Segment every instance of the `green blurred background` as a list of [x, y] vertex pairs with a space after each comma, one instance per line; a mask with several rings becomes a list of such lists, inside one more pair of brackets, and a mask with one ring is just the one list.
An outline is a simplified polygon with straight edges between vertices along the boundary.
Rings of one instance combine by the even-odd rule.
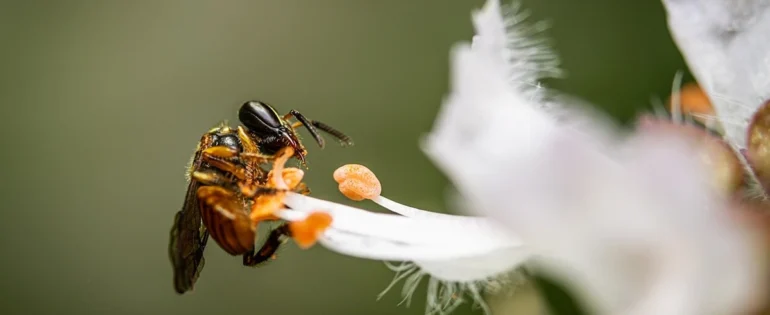
[[[242, 268], [240, 258], [228, 256], [214, 244], [207, 249], [207, 264], [193, 294], [178, 297], [173, 291], [167, 251], [168, 232], [175, 212], [180, 208], [186, 187], [183, 171], [201, 133], [225, 118], [234, 121], [239, 104], [251, 98], [272, 102], [281, 113], [296, 108], [309, 117], [327, 122], [352, 136], [357, 146], [345, 149], [331, 145], [322, 151], [307, 141], [310, 152], [307, 182], [317, 196], [345, 203], [330, 175], [335, 168], [346, 163], [363, 163], [375, 171], [383, 183], [386, 196], [417, 207], [446, 211], [446, 179], [418, 149], [418, 139], [429, 130], [448, 85], [448, 58], [451, 45], [471, 38], [470, 12], [484, 1], [362, 1], [358, 0], [294, 1], [107, 0], [33, 1], [0, 1], [0, 99], [2, 106], [2, 233], [3, 254], [0, 264], [0, 314], [423, 314], [425, 289], [417, 292], [411, 307], [398, 306], [400, 286], [377, 302], [376, 297], [394, 276], [381, 262], [360, 260], [335, 254], [319, 247], [304, 252], [289, 244], [280, 254], [281, 258], [260, 269]], [[662, 4], [658, 1], [570, 0], [529, 0], [523, 5], [533, 11], [533, 20], [546, 19], [553, 23], [548, 32], [568, 74], [566, 79], [551, 82], [551, 86], [587, 99], [624, 121], [650, 104], [650, 98], [668, 96], [675, 72], [686, 68], [668, 33]], [[463, 306], [456, 314], [479, 314], [478, 310]], [[377, 210], [372, 203], [359, 204]]]

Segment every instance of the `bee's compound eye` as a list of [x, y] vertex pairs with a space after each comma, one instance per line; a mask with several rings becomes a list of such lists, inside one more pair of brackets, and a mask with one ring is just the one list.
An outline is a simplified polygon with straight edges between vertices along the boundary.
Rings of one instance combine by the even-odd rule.
[[281, 121], [274, 109], [265, 103], [258, 101], [248, 101], [242, 105], [239, 111], [239, 119], [244, 126], [253, 131], [259, 133], [270, 133], [275, 132], [275, 128], [281, 127]]
[[214, 143], [214, 145], [219, 146], [226, 146], [232, 149], [236, 150], [240, 152], [242, 150], [240, 141], [237, 135], [233, 134], [227, 134], [229, 135], [224, 135], [219, 137]]

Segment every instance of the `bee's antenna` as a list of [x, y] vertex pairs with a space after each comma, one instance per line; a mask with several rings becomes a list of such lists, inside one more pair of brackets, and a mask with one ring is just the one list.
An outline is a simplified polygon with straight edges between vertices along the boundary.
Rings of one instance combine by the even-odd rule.
[[320, 147], [322, 148], [326, 145], [323, 139], [319, 134], [313, 123], [305, 117], [300, 113], [295, 110], [292, 110], [288, 113], [293, 116], [303, 124], [306, 127]]

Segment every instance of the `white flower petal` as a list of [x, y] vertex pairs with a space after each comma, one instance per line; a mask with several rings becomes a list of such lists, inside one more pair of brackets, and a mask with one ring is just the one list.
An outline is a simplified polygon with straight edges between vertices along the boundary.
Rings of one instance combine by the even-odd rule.
[[[337, 252], [351, 256], [375, 260], [392, 261], [419, 261], [417, 265], [427, 265], [434, 266], [438, 269], [449, 270], [441, 275], [443, 279], [455, 281], [466, 280], [468, 272], [462, 274], [454, 273], [449, 266], [457, 265], [459, 269], [467, 270], [471, 269], [480, 270], [481, 276], [471, 279], [475, 280], [487, 277], [491, 274], [503, 272], [511, 269], [500, 271], [493, 267], [485, 266], [488, 262], [493, 266], [501, 263], [511, 265], [507, 262], [495, 261], [489, 261], [484, 257], [498, 257], [505, 255], [518, 258], [513, 260], [516, 264], [520, 262], [521, 257], [529, 256], [529, 252], [519, 246], [493, 248], [485, 247], [480, 248], [453, 246], [447, 243], [443, 246], [400, 243], [359, 234], [354, 234], [330, 228], [319, 240], [324, 246]], [[459, 266], [458, 262], [464, 260], [476, 262], [477, 266]]]
[[448, 281], [476, 281], [495, 276], [508, 272], [523, 264], [532, 257], [532, 253], [526, 247], [517, 247], [499, 248], [495, 250], [471, 256], [459, 257], [449, 260], [449, 259], [441, 261], [433, 260], [416, 260], [415, 263], [432, 276], [441, 280]]
[[691, 70], [710, 97], [719, 118], [727, 123], [723, 124], [728, 138], [736, 147], [745, 148], [746, 142], [746, 129], [752, 115], [761, 104], [770, 98], [770, 42], [767, 37], [770, 32], [770, 2], [763, 0], [663, 0], [668, 13], [668, 23], [672, 34], [681, 51], [685, 56]]
[[579, 107], [559, 106], [580, 119], [581, 124], [566, 124], [545, 110], [544, 105], [510, 84], [501, 60], [487, 46], [457, 47], [453, 55], [452, 93], [444, 102], [433, 131], [424, 141], [424, 150], [447, 175], [477, 213], [499, 218], [537, 254], [545, 256], [547, 265], [573, 282], [600, 312], [643, 314], [648, 311], [658, 314], [715, 314], [735, 311], [748, 302], [757, 276], [750, 238], [724, 213], [728, 203], [708, 185], [705, 171], [689, 143], [677, 137], [665, 135], [627, 137], [606, 120]]
[[369, 259], [388, 261], [409, 261], [418, 260], [437, 261], [456, 259], [464, 257], [484, 254], [485, 251], [466, 247], [458, 247], [427, 245], [419, 245], [395, 242], [388, 240], [380, 239], [365, 235], [353, 234], [333, 229], [326, 231], [320, 241], [322, 245], [337, 252], [352, 256]]
[[[331, 227], [319, 238], [321, 244], [340, 253], [369, 259], [406, 261], [406, 265], [397, 268], [396, 281], [405, 280], [404, 295], [408, 299], [423, 276], [430, 274], [427, 312], [445, 313], [458, 305], [457, 290], [465, 289], [478, 301], [483, 285], [535, 257], [574, 286], [601, 313], [624, 314], [710, 314], [733, 313], [746, 304], [758, 279], [750, 239], [724, 213], [728, 203], [712, 190], [705, 172], [688, 143], [669, 135], [625, 135], [610, 122], [587, 109], [564, 103], [539, 85], [541, 78], [559, 75], [558, 59], [532, 35], [542, 30], [542, 23], [523, 29], [519, 14], [504, 19], [499, 1], [491, 0], [472, 17], [477, 33], [471, 45], [456, 45], [452, 57], [452, 91], [444, 102], [432, 132], [422, 142], [423, 149], [448, 176], [475, 212], [493, 218], [444, 215], [404, 206], [382, 197], [373, 200], [400, 215], [374, 213], [292, 193], [284, 201], [290, 209], [278, 213], [285, 220], [300, 220], [313, 211], [325, 211], [334, 218]], [[732, 121], [731, 113], [744, 122], [769, 91], [767, 41], [757, 39], [768, 30], [766, 7], [744, 0], [733, 6], [724, 1], [665, 0], [677, 41], [709, 94], [725, 96], [714, 101], [722, 121]], [[743, 145], [744, 126], [727, 131], [734, 144]]]
[[[285, 198], [284, 203], [294, 210], [307, 213], [318, 211], [328, 212], [333, 218], [332, 228], [354, 234], [365, 235], [379, 239], [418, 245], [437, 245], [442, 246], [448, 244], [460, 246], [473, 246], [483, 248], [494, 248], [520, 245], [519, 240], [506, 233], [495, 223], [484, 218], [455, 216], [451, 221], [444, 218], [412, 218], [396, 215], [375, 213], [302, 195], [291, 193]], [[301, 219], [295, 216], [284, 217], [291, 220]]]
[[[557, 268], [582, 289], [602, 311], [627, 313], [653, 309], [659, 314], [704, 314], [710, 311], [728, 311], [745, 304], [752, 297], [749, 290], [755, 287], [752, 250], [748, 237], [722, 213], [727, 205], [711, 189], [694, 151], [678, 139], [642, 138], [633, 141], [613, 140], [611, 135], [598, 138], [589, 137], [599, 132], [578, 133], [578, 129], [560, 127], [536, 110], [526, 110], [526, 102], [502, 91], [490, 94], [487, 89], [503, 82], [494, 70], [485, 80], [480, 75], [486, 68], [477, 65], [457, 74], [474, 78], [485, 91], [473, 99], [451, 98], [446, 107], [472, 108], [497, 117], [477, 125], [480, 135], [452, 138], [450, 133], [438, 132], [428, 139], [427, 152], [445, 171], [478, 212], [502, 219], [537, 253], [547, 256], [560, 263]], [[506, 126], [494, 125], [495, 120], [516, 122]], [[641, 285], [639, 276], [646, 270], [647, 285]], [[475, 62], [473, 51], [459, 52]], [[682, 293], [679, 297], [662, 293], [670, 291]], [[595, 126], [609, 125], [596, 119]], [[508, 110], [487, 108], [508, 106]], [[473, 91], [458, 90], [460, 94]], [[530, 135], [530, 130], [540, 130]]]
[[434, 213], [401, 205], [383, 197], [375, 199], [382, 205], [411, 216], [405, 216], [374, 213], [305, 196], [291, 193], [285, 198], [284, 203], [292, 209], [282, 209], [276, 214], [284, 220], [293, 221], [303, 220], [311, 213], [318, 211], [329, 213], [333, 217], [332, 225], [319, 237], [319, 243], [325, 247], [341, 254], [368, 259], [405, 262], [404, 267], [400, 269], [389, 289], [400, 280], [405, 280], [403, 294], [405, 299], [409, 299], [424, 276], [429, 276], [429, 288], [426, 314], [443, 314], [449, 312], [463, 301], [462, 295], [465, 291], [483, 308], [488, 311], [479, 292], [489, 284], [499, 284], [502, 277], [518, 267], [531, 256], [529, 249], [523, 246], [520, 241], [486, 218], [458, 216]]
[[[488, 177], [493, 177], [498, 173], [496, 168], [510, 163], [510, 154], [527, 155], [538, 148], [556, 127], [556, 120], [537, 109], [528, 101], [512, 92], [506, 81], [504, 72], [491, 61], [482, 54], [475, 54], [466, 44], [454, 48], [452, 62], [452, 93], [444, 103], [435, 123], [433, 131], [423, 140], [423, 149], [433, 160], [440, 167], [452, 178], [456, 185], [485, 186]], [[510, 150], [512, 144], [519, 146], [516, 150]], [[500, 142], [502, 133], [508, 138]]]

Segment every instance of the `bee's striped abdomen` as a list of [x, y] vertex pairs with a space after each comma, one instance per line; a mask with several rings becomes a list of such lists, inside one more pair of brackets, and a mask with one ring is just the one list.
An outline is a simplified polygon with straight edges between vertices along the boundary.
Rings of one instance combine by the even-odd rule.
[[256, 229], [249, 217], [244, 211], [245, 207], [241, 204], [231, 192], [219, 186], [204, 186], [199, 188], [197, 194], [200, 204], [202, 219], [211, 236], [221, 248], [231, 255], [240, 255], [254, 249]]

